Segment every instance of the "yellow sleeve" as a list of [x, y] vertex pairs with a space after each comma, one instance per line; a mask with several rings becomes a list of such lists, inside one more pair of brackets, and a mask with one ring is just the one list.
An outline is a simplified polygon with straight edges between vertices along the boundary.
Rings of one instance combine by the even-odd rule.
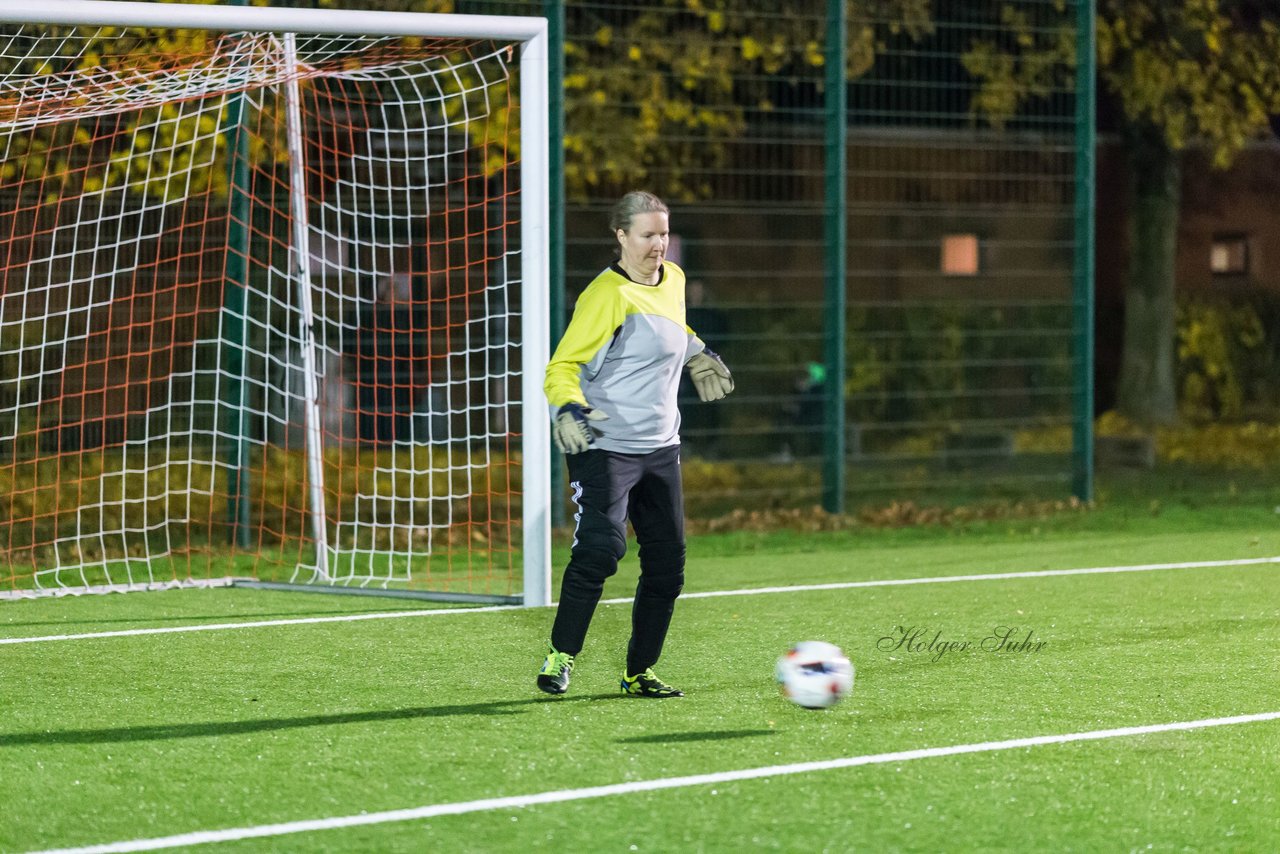
[[625, 310], [613, 289], [592, 285], [579, 298], [567, 329], [547, 367], [544, 388], [549, 404], [556, 409], [568, 402], [587, 403], [580, 384], [584, 366], [593, 361], [610, 343], [614, 334], [625, 319]]

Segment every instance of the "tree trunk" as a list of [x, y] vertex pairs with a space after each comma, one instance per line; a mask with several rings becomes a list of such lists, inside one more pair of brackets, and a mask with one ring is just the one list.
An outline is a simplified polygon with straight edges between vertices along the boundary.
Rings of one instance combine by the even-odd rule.
[[1129, 150], [1133, 180], [1132, 209], [1130, 217], [1130, 259], [1125, 294], [1124, 338], [1117, 397], [1117, 410], [1126, 417], [1145, 426], [1173, 423], [1177, 418], [1177, 401], [1175, 377], [1175, 289], [1175, 256], [1180, 203], [1181, 155], [1153, 134], [1139, 140], [1130, 140]]

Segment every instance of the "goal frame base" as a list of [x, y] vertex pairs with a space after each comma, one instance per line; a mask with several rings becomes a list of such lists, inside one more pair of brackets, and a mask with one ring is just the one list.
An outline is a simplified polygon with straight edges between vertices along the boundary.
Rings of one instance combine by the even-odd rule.
[[409, 599], [466, 604], [493, 604], [518, 606], [524, 604], [524, 597], [519, 595], [482, 594], [461, 592], [363, 587], [356, 587], [318, 582], [309, 584], [265, 581], [235, 578], [231, 582], [231, 587], [274, 591], [363, 596], [385, 598]]

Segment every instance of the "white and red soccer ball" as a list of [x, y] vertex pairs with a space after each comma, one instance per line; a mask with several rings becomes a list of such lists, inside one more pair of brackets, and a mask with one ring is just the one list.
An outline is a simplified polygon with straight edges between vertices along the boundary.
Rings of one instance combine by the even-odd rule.
[[851, 694], [854, 680], [854, 667], [838, 646], [823, 641], [805, 641], [796, 644], [777, 661], [776, 676], [783, 696], [802, 707], [810, 709], [830, 708]]

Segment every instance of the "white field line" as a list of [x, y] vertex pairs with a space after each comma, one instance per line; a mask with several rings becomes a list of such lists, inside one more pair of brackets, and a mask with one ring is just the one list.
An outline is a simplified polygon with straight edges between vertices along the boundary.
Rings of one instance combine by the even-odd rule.
[[162, 627], [87, 633], [9, 638], [0, 638], [0, 645], [43, 642], [93, 639], [194, 632], [232, 630], [236, 629], [355, 621], [460, 614], [483, 613], [519, 609], [519, 605], [482, 606], [484, 607], [379, 612], [321, 617], [295, 618]]
[[[1276, 557], [1064, 569], [874, 580], [683, 593], [681, 599], [694, 599], [882, 587], [1123, 573], [1186, 569], [1251, 566], [1280, 563], [1280, 556]], [[161, 627], [86, 633], [4, 638], [0, 638], [1, 645], [227, 630], [278, 626], [485, 613], [521, 609], [521, 605], [496, 605], [492, 606], [381, 612], [330, 616]], [[632, 596], [600, 600], [602, 604], [625, 604], [633, 601]]]
[[784, 765], [778, 765], [687, 776], [663, 778], [582, 788], [546, 791], [532, 794], [427, 805], [413, 808], [219, 830], [198, 831], [164, 837], [130, 840], [74, 848], [54, 849], [37, 854], [108, 854], [157, 850], [169, 848], [427, 819], [443, 816], [519, 808], [629, 794], [751, 780], [924, 759], [1090, 741], [1280, 720], [1280, 711], [1196, 720], [909, 750]]

